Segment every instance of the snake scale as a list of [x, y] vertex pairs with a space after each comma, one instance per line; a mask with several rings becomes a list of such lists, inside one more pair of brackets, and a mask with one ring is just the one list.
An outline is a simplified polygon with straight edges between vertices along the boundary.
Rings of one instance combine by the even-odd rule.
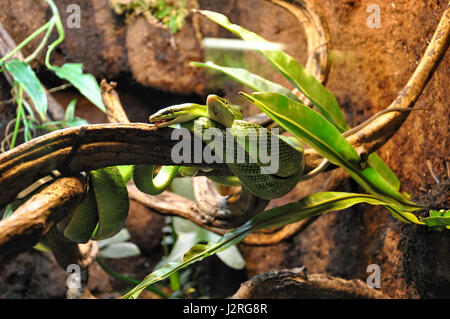
[[[304, 163], [302, 146], [292, 138], [276, 135], [262, 126], [242, 120], [242, 116], [238, 108], [217, 95], [208, 95], [206, 105], [189, 103], [168, 107], [150, 116], [150, 120], [157, 129], [177, 125], [188, 129], [195, 134], [199, 133], [203, 136], [205, 131], [212, 129], [219, 129], [222, 136], [226, 136], [227, 132], [233, 136], [236, 145], [233, 149], [232, 158], [220, 158], [226, 163], [242, 184], [248, 190], [256, 196], [265, 199], [271, 199], [280, 197], [292, 190], [302, 177]], [[137, 165], [134, 170], [133, 178], [137, 188], [146, 193], [154, 195], [159, 194], [167, 188], [179, 170], [179, 166], [164, 166], [154, 178], [153, 172], [155, 167], [151, 165]], [[275, 155], [277, 170], [276, 172], [270, 172], [259, 159], [259, 152], [263, 147], [266, 154]], [[222, 155], [227, 154], [229, 143], [224, 141]], [[246, 153], [243, 159], [239, 157], [239, 148]], [[275, 150], [272, 144], [275, 136], [278, 146]], [[201, 133], [197, 131], [196, 127], [201, 129]], [[250, 145], [257, 145], [256, 149]]]

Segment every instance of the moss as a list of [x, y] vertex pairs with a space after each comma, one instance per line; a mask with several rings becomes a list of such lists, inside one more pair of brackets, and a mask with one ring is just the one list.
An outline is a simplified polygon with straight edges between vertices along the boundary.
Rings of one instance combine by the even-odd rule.
[[143, 15], [151, 24], [156, 22], [161, 23], [167, 27], [173, 35], [176, 33], [185, 25], [185, 20], [189, 13], [189, 9], [194, 7], [196, 0], [110, 0], [110, 5], [117, 15], [125, 15], [127, 21], [134, 19], [138, 16]]

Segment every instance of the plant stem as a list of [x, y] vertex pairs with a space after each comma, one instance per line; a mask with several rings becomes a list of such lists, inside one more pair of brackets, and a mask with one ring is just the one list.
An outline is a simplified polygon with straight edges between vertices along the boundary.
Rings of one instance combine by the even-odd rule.
[[65, 33], [61, 19], [58, 10], [56, 6], [52, 0], [45, 0], [48, 4], [52, 10], [54, 23], [57, 29], [59, 37], [53, 43], [48, 46], [48, 48], [45, 59], [45, 63], [47, 68], [51, 70], [53, 70], [56, 68], [51, 65], [50, 61], [50, 57], [52, 52], [58, 45], [64, 41], [65, 37]]
[[18, 103], [17, 110], [17, 116], [16, 120], [12, 139], [10, 149], [14, 148], [17, 138], [19, 130], [20, 125], [20, 121], [23, 115], [23, 102], [22, 104], [23, 96], [23, 89], [21, 85], [19, 85], [19, 92], [17, 100], [17, 105]]
[[[98, 257], [97, 256], [97, 261], [101, 268], [107, 273], [111, 276], [115, 278], [123, 281], [128, 283], [132, 285], [136, 285], [140, 283], [140, 281], [133, 278], [128, 277], [113, 271]], [[147, 286], [146, 289], [153, 292], [162, 297], [167, 299], [171, 297], [170, 296], [157, 288], [151, 286]]]
[[24, 62], [28, 63], [36, 58], [39, 53], [41, 52], [48, 40], [52, 32], [55, 25], [54, 18], [51, 18], [49, 22], [49, 25], [46, 33], [44, 37], [39, 45], [31, 55], [24, 59]]
[[23, 41], [14, 49], [2, 58], [0, 59], [0, 63], [4, 62], [10, 58], [28, 44], [41, 33], [47, 30], [50, 25], [50, 21], [45, 24], [35, 31]]
[[[179, 291], [181, 287], [180, 286], [180, 279], [179, 281], [180, 276], [179, 272], [175, 272], [169, 277], [171, 288], [173, 292]], [[173, 222], [173, 217], [171, 220], [172, 236], [176, 237], [174, 244], [178, 239], [178, 235], [175, 230], [175, 228]]]

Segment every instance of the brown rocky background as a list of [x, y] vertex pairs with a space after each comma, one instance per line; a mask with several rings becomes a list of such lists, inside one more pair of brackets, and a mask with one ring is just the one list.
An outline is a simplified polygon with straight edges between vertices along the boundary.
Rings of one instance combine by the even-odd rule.
[[[214, 285], [209, 289], [212, 296], [225, 297], [235, 292], [241, 282], [257, 274], [276, 269], [306, 266], [309, 273], [321, 273], [343, 278], [365, 280], [369, 274], [365, 270], [370, 263], [381, 266], [381, 291], [387, 296], [397, 298], [450, 298], [450, 231], [439, 232], [397, 221], [384, 208], [360, 205], [345, 211], [322, 216], [301, 233], [277, 245], [261, 247], [239, 245], [247, 263], [246, 271], [232, 271], [214, 258], [203, 262], [204, 280], [215, 275]], [[97, 77], [116, 81], [122, 101], [132, 121], [145, 121], [148, 115], [165, 106], [191, 101], [202, 101], [209, 92], [220, 93], [245, 106], [245, 115], [256, 112], [237, 96], [239, 86], [189, 66], [191, 60], [201, 61], [210, 53], [202, 51], [197, 35], [231, 37], [229, 33], [200, 17], [189, 17], [187, 25], [171, 39], [168, 30], [139, 18], [127, 25], [110, 10], [107, 0], [56, 0], [64, 21], [68, 4], [77, 3], [81, 8], [81, 29], [66, 29], [67, 37], [54, 56], [53, 63], [82, 62], [86, 70]], [[327, 88], [335, 94], [350, 124], [354, 126], [389, 105], [411, 76], [421, 58], [448, 3], [444, 1], [413, 0], [317, 0], [317, 4], [322, 10], [330, 29], [332, 45], [332, 65]], [[402, 189], [418, 202], [429, 203], [440, 190], [440, 202], [448, 207], [448, 186], [437, 186], [425, 162], [430, 160], [434, 172], [442, 182], [447, 179], [449, 110], [448, 97], [450, 59], [447, 53], [416, 104], [433, 109], [427, 112], [413, 112], [399, 131], [378, 153], [396, 173], [402, 183]], [[254, 31], [271, 40], [286, 44], [288, 52], [302, 62], [306, 60], [305, 36], [299, 24], [291, 14], [266, 0], [227, 1], [198, 0], [199, 7], [225, 13], [234, 22]], [[32, 252], [21, 255], [0, 272], [0, 298], [59, 298], [65, 295], [65, 274], [46, 254]], [[162, 256], [160, 241], [164, 219], [133, 202], [128, 225], [133, 240], [142, 249], [143, 255], [121, 261], [107, 261], [117, 271], [142, 279]], [[17, 43], [45, 22], [50, 15], [42, 1], [20, 0], [1, 0], [0, 5], [0, 21]], [[98, 297], [117, 297], [126, 286], [112, 279], [95, 265], [91, 268], [90, 289]], [[233, 61], [242, 64], [267, 77], [285, 84], [283, 80], [253, 54], [233, 55]], [[299, 198], [321, 187], [329, 177], [328, 173], [298, 187], [276, 204]], [[78, 114], [95, 123], [106, 119], [86, 101], [80, 100]], [[373, 2], [381, 7], [381, 28], [369, 29], [366, 24], [369, 13], [365, 10]], [[15, 113], [13, 105], [0, 104], [0, 132]], [[42, 57], [34, 66], [49, 89], [60, 83], [42, 68]], [[65, 106], [76, 94], [69, 90], [54, 95]], [[0, 100], [9, 99], [9, 87], [0, 76]], [[355, 183], [347, 179], [340, 187], [345, 191], [361, 191]], [[32, 45], [23, 50], [24, 54], [31, 53]]]

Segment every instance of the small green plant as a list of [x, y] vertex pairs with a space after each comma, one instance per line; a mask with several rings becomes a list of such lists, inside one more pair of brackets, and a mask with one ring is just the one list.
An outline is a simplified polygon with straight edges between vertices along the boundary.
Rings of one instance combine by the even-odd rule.
[[121, 15], [125, 14], [128, 20], [135, 18], [137, 16], [142, 15], [150, 22], [159, 21], [166, 26], [167, 26], [172, 34], [176, 33], [185, 25], [185, 19], [189, 13], [190, 0], [110, 0], [110, 4], [116, 14]]
[[[7, 133], [2, 145], [3, 150], [5, 144], [9, 144], [9, 148], [15, 148], [20, 131], [23, 131], [25, 143], [33, 138], [31, 132], [37, 130], [51, 131], [72, 126], [79, 126], [88, 123], [83, 119], [75, 117], [75, 100], [71, 101], [67, 107], [64, 120], [55, 121], [47, 121], [48, 102], [46, 93], [42, 84], [31, 67], [29, 63], [35, 59], [48, 44], [45, 54], [45, 65], [47, 69], [53, 72], [62, 80], [68, 81], [72, 85], [85, 97], [101, 110], [106, 111], [102, 98], [101, 91], [97, 81], [91, 74], [84, 74], [80, 63], [66, 63], [61, 66], [51, 65], [51, 53], [65, 40], [65, 31], [57, 8], [52, 0], [45, 0], [51, 9], [52, 15], [49, 21], [35, 31], [10, 52], [0, 59], [0, 71], [8, 71], [14, 78], [13, 94], [17, 105], [17, 118], [13, 121], [14, 127], [12, 134]], [[76, 242], [87, 242], [91, 237], [97, 240], [105, 239], [113, 236], [121, 230], [128, 214], [128, 194], [124, 180], [129, 176], [127, 167], [118, 168], [114, 167], [109, 167], [89, 172], [90, 187], [86, 198], [70, 219], [62, 222], [58, 225], [68, 238]], [[11, 58], [19, 51], [37, 37], [45, 33], [40, 43], [33, 53], [22, 61]], [[32, 190], [22, 198], [10, 204], [5, 210], [2, 218], [6, 218], [29, 197], [45, 185], [38, 182], [40, 188], [36, 189], [31, 185]], [[112, 188], [116, 194], [121, 194], [121, 200], [114, 205], [104, 205], [101, 200], [106, 200]], [[49, 44], [47, 43], [51, 34], [55, 29], [58, 35], [57, 39]], [[46, 179], [47, 183], [54, 178]]]
[[[46, 123], [46, 117], [48, 105], [47, 96], [43, 86], [30, 65], [30, 63], [43, 51], [47, 44], [48, 46], [45, 56], [45, 66], [56, 74], [60, 79], [68, 81], [72, 85], [83, 95], [99, 108], [103, 111], [106, 111], [102, 101], [100, 88], [95, 78], [89, 74], [83, 74], [81, 64], [71, 63], [67, 63], [61, 66], [52, 65], [50, 62], [51, 55], [55, 48], [65, 40], [65, 33], [59, 13], [53, 1], [51, 0], [46, 0], [52, 11], [52, 16], [48, 22], [39, 28], [19, 44], [16, 48], [0, 59], [0, 72], [7, 71], [11, 73], [14, 79], [14, 86], [12, 91], [17, 105], [17, 117], [14, 122], [14, 129], [11, 137], [7, 136], [9, 145], [9, 149], [15, 147], [19, 132], [23, 130], [24, 141], [30, 141], [33, 137], [31, 131], [38, 129], [51, 129], [79, 125], [85, 122], [83, 120], [74, 116], [75, 101], [73, 101], [69, 104], [65, 120], [51, 123]], [[40, 43], [33, 53], [27, 57], [22, 61], [15, 59], [10, 60], [15, 54], [43, 33], [44, 35]], [[59, 37], [53, 42], [48, 45], [49, 38], [51, 34], [56, 29]], [[28, 95], [29, 99], [25, 99], [25, 93]], [[22, 124], [24, 129], [19, 129]]]

